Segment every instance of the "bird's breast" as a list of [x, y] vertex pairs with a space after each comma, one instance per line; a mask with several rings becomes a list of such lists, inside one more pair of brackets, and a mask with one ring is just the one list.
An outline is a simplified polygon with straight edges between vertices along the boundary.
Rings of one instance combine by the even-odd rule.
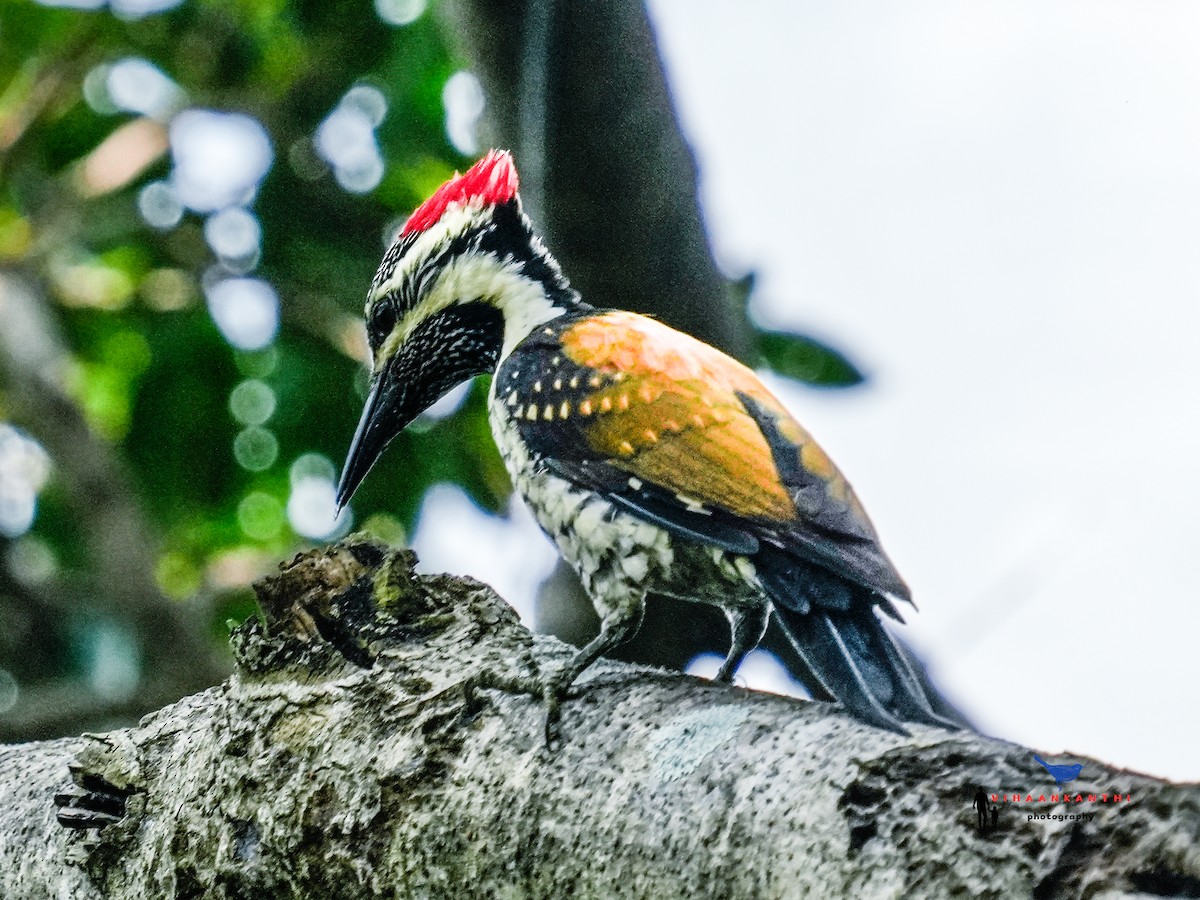
[[628, 515], [595, 492], [575, 485], [546, 471], [530, 452], [503, 403], [492, 397], [489, 403], [489, 421], [497, 445], [514, 485], [540, 525], [579, 575], [592, 599], [621, 596], [635, 590], [643, 592], [670, 578], [675, 556], [670, 535], [664, 530]]
[[655, 592], [724, 605], [744, 599], [747, 603], [757, 596], [753, 567], [746, 559], [678, 539], [667, 530], [619, 509], [597, 492], [572, 483], [547, 471], [530, 451], [506, 405], [493, 395], [489, 401], [489, 421], [493, 435], [514, 485], [540, 525], [579, 576], [586, 590], [600, 609], [633, 593]]

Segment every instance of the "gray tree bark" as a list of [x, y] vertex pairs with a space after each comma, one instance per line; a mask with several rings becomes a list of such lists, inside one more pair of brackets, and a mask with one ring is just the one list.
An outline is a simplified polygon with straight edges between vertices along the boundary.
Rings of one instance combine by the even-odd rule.
[[[527, 696], [471, 686], [491, 678], [529, 675], [562, 662], [568, 650], [554, 639], [533, 637], [490, 589], [473, 581], [413, 574], [413, 554], [353, 539], [299, 557], [257, 587], [264, 616], [241, 625], [232, 637], [239, 668], [229, 680], [117, 732], [0, 748], [0, 896], [7, 898], [103, 898], [639, 897], [955, 896], [1002, 897], [1195, 896], [1200, 886], [1200, 787], [1159, 781], [1086, 759], [1066, 801], [1027, 748], [977, 735], [921, 729], [906, 738], [858, 724], [835, 706], [770, 696], [625, 664], [600, 664], [564, 708], [562, 747], [551, 752], [541, 743], [541, 704]], [[970, 804], [978, 786], [1021, 802], [999, 802], [999, 826], [980, 833]], [[65, 829], [56, 822], [55, 793], [63, 815], [104, 828]]]

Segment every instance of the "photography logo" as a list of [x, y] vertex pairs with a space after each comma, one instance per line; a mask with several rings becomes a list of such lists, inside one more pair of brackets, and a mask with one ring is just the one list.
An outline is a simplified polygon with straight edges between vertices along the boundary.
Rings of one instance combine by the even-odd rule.
[[[1098, 804], [1124, 803], [1132, 800], [1132, 794], [1118, 791], [1106, 793], [1071, 793], [1071, 788], [1062, 787], [1079, 778], [1084, 767], [1081, 763], [1060, 764], [1048, 762], [1035, 753], [1033, 759], [1043, 767], [1054, 782], [1054, 789], [1048, 794], [1044, 789], [1013, 792], [987, 792], [983, 786], [978, 785], [970, 806], [976, 814], [976, 829], [981, 834], [994, 831], [1001, 826], [1002, 809], [1007, 810], [1011, 804], [1024, 804], [1027, 820], [1092, 820], [1096, 812], [1086, 808]], [[1069, 811], [1057, 808], [1069, 804]]]

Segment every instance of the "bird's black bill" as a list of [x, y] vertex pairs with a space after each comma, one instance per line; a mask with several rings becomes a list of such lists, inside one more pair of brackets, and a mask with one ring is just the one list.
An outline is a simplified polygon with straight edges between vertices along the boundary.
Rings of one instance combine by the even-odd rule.
[[336, 504], [339, 511], [345, 506], [391, 440], [400, 433], [421, 410], [408, 408], [407, 390], [385, 371], [374, 379], [348, 453], [337, 489]]
[[382, 451], [383, 446], [367, 446], [376, 442], [367, 438], [369, 433], [378, 431], [377, 412], [380, 389], [379, 381], [374, 381], [372, 385], [347, 455], [336, 492], [336, 505], [339, 512], [347, 503]]

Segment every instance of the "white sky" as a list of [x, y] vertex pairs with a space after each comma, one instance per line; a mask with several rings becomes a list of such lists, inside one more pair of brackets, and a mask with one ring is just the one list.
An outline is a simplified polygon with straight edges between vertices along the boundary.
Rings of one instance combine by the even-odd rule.
[[764, 2], [730, 6], [713, 0], [651, 0], [683, 122], [699, 158], [706, 215], [719, 257], [731, 272], [757, 271], [762, 314], [774, 324], [807, 328], [853, 353], [874, 376], [869, 388], [848, 394], [779, 389], [856, 485], [922, 609], [905, 633], [929, 660], [942, 685], [987, 731], [1051, 751], [1076, 751], [1172, 778], [1200, 779], [1200, 730], [1190, 696], [1200, 682], [1197, 511], [1200, 507], [1200, 433], [1195, 422], [1200, 373], [1195, 347], [1200, 320], [1200, 5], [1190, 2], [834, 2]]
[[[1056, 753], [1086, 753], [1126, 767], [1180, 779], [1200, 779], [1200, 730], [1190, 697], [1200, 683], [1197, 511], [1200, 507], [1200, 431], [1195, 423], [1200, 371], [1193, 345], [1200, 328], [1200, 9], [1194, 0], [1004, 0], [1000, 2], [754, 2], [732, 7], [716, 0], [650, 0], [680, 113], [699, 160], [706, 215], [718, 257], [732, 275], [757, 271], [759, 311], [772, 325], [801, 328], [831, 340], [865, 366], [873, 380], [864, 390], [828, 393], [772, 383], [853, 481], [922, 609], [903, 632], [927, 659], [941, 685], [987, 732]], [[467, 571], [491, 582], [528, 617], [537, 577], [554, 555], [526, 515], [510, 530], [489, 526], [463, 496], [450, 488], [432, 494], [414, 543], [429, 570]], [[749, 684], [780, 687], [778, 674], [766, 663], [750, 667]], [[460, 554], [463, 528], [473, 533], [470, 560]]]

